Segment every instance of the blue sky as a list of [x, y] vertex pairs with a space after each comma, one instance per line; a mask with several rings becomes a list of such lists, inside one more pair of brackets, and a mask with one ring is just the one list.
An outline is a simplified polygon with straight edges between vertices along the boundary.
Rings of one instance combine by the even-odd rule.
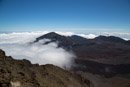
[[52, 30], [56, 30], [83, 31], [83, 32], [92, 31], [101, 32], [101, 31], [126, 32], [130, 32], [130, 0], [0, 0], [0, 32], [20, 31], [37, 31]]

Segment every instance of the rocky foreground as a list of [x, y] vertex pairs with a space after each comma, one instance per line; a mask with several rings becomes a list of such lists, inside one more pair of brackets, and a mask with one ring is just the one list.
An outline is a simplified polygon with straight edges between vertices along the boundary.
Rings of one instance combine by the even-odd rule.
[[74, 73], [73, 71], [69, 71], [65, 70], [53, 65], [48, 64], [46, 65], [31, 64], [30, 61], [24, 59], [22, 60], [18, 60], [14, 59], [10, 56], [6, 56], [4, 51], [0, 50], [0, 87], [130, 87], [130, 74], [122, 75], [117, 75], [110, 78], [107, 78], [101, 75], [101, 76], [97, 74], [87, 73], [89, 72], [78, 71]]
[[16, 60], [14, 59], [10, 56], [6, 56], [4, 51], [0, 50], [0, 87], [90, 87], [91, 84], [89, 80], [86, 79], [81, 76], [74, 73], [70, 73], [69, 71], [65, 70], [62, 69], [56, 66], [48, 64], [46, 65], [31, 64], [30, 61], [24, 59], [22, 60]]

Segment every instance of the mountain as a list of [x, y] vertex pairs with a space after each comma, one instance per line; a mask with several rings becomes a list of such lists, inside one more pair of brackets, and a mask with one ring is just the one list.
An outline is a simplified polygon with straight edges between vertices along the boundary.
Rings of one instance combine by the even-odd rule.
[[[58, 34], [54, 32], [49, 32], [51, 33], [48, 33], [37, 38], [36, 39], [34, 42], [37, 42], [43, 39], [49, 39], [53, 42], [57, 41], [61, 43], [65, 43], [63, 45], [66, 43], [70, 43], [66, 45], [80, 44], [83, 44], [94, 41], [99, 42], [97, 41], [103, 42], [118, 43], [124, 43], [125, 45], [129, 45], [130, 43], [129, 43], [130, 41], [129, 40], [127, 41], [121, 38], [114, 36], [103, 36], [101, 35], [93, 39], [87, 39], [83, 37], [76, 35], [69, 36], [65, 36]], [[128, 44], [126, 44], [127, 42]]]
[[37, 38], [36, 39], [34, 42], [38, 42], [40, 40], [46, 39], [50, 39], [50, 41], [46, 44], [53, 42], [58, 42], [58, 46], [63, 48], [67, 50], [72, 50], [75, 54], [77, 57], [78, 58], [85, 60], [91, 60], [103, 63], [112, 64], [117, 64], [130, 63], [130, 54], [129, 56], [130, 50], [130, 45], [129, 41], [126, 41], [118, 37], [112, 36], [99, 36], [93, 39], [87, 39], [83, 37], [75, 35], [69, 36], [63, 36], [58, 34], [54, 32], [49, 32], [51, 33], [48, 33]]
[[0, 50], [0, 87], [90, 87], [91, 84], [89, 80], [86, 79], [81, 76], [74, 73], [72, 73], [66, 70], [64, 70], [56, 66], [48, 64], [46, 65], [31, 64], [30, 61], [24, 59], [22, 60], [16, 60], [14, 59], [10, 56], [6, 56], [4, 51]]
[[[33, 41], [36, 42], [40, 40], [46, 39], [50, 39], [50, 42], [48, 43], [54, 42], [58, 42], [59, 47], [61, 47], [67, 50], [69, 50], [73, 51], [77, 58], [76, 57], [75, 62], [76, 66], [73, 67], [73, 69], [78, 71], [79, 70], [94, 73], [104, 75], [107, 77], [112, 76], [118, 74], [129, 74], [130, 72], [128, 69], [129, 67], [130, 69], [130, 45], [129, 41], [126, 41], [118, 37], [112, 36], [99, 36], [93, 39], [87, 39], [83, 37], [75, 35], [69, 36], [63, 36], [58, 34], [54, 32], [50, 32], [50, 33], [43, 35], [35, 39], [37, 40]], [[124, 71], [121, 70], [123, 69]]]

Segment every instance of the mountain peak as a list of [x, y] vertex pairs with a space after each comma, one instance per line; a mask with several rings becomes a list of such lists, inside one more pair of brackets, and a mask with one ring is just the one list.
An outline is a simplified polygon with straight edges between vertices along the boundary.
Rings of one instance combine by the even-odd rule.
[[45, 36], [52, 36], [50, 37], [58, 36], [62, 36], [54, 32], [51, 32], [44, 35]]
[[45, 34], [37, 38], [36, 39], [34, 42], [38, 42], [40, 40], [47, 39], [51, 40], [50, 41], [46, 43], [54, 42], [57, 42], [58, 40], [58, 47], [64, 47], [69, 48], [73, 43], [73, 42], [69, 37], [58, 34], [54, 32], [50, 32], [50, 33]]
[[33, 42], [38, 42], [39, 40], [46, 39], [57, 40], [62, 38], [65, 37], [54, 32], [49, 32], [51, 33], [48, 33], [37, 38], [36, 37], [36, 41]]

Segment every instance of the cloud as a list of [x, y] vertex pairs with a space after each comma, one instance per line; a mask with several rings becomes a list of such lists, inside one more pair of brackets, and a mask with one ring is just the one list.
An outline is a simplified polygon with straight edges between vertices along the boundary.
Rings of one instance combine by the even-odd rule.
[[11, 44], [12, 43], [17, 43], [21, 44], [29, 42], [34, 40], [38, 37], [47, 33], [49, 32], [47, 31], [42, 32], [38, 31], [40, 32], [28, 32], [14, 33], [16, 32], [5, 34], [7, 33], [4, 33], [0, 34], [0, 44], [4, 43], [2, 44], [6, 43], [4, 44], [9, 43]]
[[92, 39], [96, 37], [98, 37], [94, 34], [87, 34], [89, 35], [81, 34], [77, 34], [77, 35], [88, 39]]
[[10, 44], [0, 44], [0, 48], [4, 50], [6, 50], [4, 51], [8, 54], [6, 55], [10, 55], [12, 56], [16, 59], [27, 59], [31, 61], [33, 63], [37, 63], [41, 65], [42, 64], [53, 64], [58, 66], [64, 68], [64, 67], [69, 68], [71, 67], [71, 64], [73, 64], [73, 60], [75, 57], [75, 55], [71, 52], [69, 52], [65, 50], [62, 48], [58, 48], [57, 43], [51, 43], [47, 45], [43, 45], [43, 43], [46, 43], [44, 42], [49, 41], [49, 39], [46, 39], [42, 40], [36, 43], [32, 44], [27, 44], [29, 43], [23, 44], [16, 43]]

